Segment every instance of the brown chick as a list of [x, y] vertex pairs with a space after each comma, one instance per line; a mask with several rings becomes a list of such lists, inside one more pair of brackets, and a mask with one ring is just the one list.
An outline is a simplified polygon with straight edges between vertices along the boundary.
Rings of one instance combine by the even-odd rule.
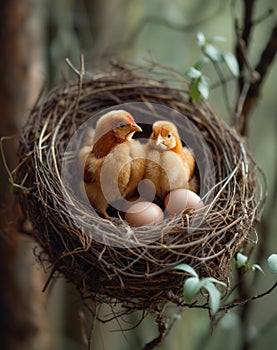
[[[80, 151], [79, 160], [83, 164], [84, 176], [84, 185], [87, 196], [94, 208], [106, 218], [110, 218], [107, 212], [108, 205], [114, 202], [130, 196], [136, 191], [137, 187], [143, 176], [145, 157], [144, 149], [140, 143], [132, 139], [134, 133], [142, 131], [129, 112], [122, 110], [117, 110], [109, 112], [101, 117], [96, 124], [92, 149], [86, 146]], [[88, 154], [84, 162], [86, 152]]]
[[195, 165], [195, 160], [190, 150], [182, 145], [178, 131], [175, 125], [168, 121], [158, 121], [153, 124], [153, 130], [147, 145], [146, 154], [146, 158], [144, 179], [151, 180], [156, 189], [156, 195], [162, 199], [165, 197], [168, 192], [176, 189], [183, 188], [195, 190], [195, 182], [191, 183], [190, 181], [194, 173]]

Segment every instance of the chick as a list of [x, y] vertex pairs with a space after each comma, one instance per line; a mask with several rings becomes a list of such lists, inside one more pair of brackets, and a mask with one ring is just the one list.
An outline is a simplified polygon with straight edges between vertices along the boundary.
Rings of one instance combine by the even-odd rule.
[[146, 148], [146, 158], [144, 179], [150, 180], [156, 188], [156, 195], [162, 199], [163, 199], [169, 191], [176, 189], [183, 188], [195, 190], [195, 182], [190, 182], [194, 173], [195, 165], [194, 157], [188, 148], [182, 146], [182, 145], [178, 131], [175, 125], [168, 121], [158, 121], [153, 124], [152, 133]]
[[140, 143], [132, 139], [134, 133], [142, 131], [129, 112], [122, 110], [118, 110], [109, 112], [101, 117], [96, 124], [92, 148], [86, 146], [79, 152], [79, 161], [83, 164], [84, 176], [84, 185], [87, 196], [94, 208], [106, 218], [110, 218], [107, 212], [108, 205], [114, 202], [133, 195], [144, 174], [144, 170], [145, 154], [144, 149]]

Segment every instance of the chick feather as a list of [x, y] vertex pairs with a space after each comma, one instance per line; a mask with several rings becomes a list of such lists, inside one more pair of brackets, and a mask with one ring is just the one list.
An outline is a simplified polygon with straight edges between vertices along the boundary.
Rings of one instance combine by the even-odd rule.
[[107, 212], [108, 205], [123, 198], [127, 198], [133, 195], [144, 174], [145, 155], [144, 148], [140, 143], [132, 138], [134, 133], [142, 131], [129, 112], [122, 110], [118, 110], [109, 112], [101, 117], [98, 121], [96, 125], [92, 147], [86, 145], [79, 151], [79, 160], [81, 168], [84, 172], [84, 185], [87, 196], [95, 210], [102, 214], [106, 218], [110, 218]]
[[196, 183], [191, 181], [195, 167], [195, 160], [191, 152], [187, 147], [183, 147], [178, 130], [172, 122], [162, 120], [154, 123], [153, 126], [149, 141], [146, 148], [146, 158], [144, 179], [150, 180], [156, 188], [156, 195], [162, 199], [163, 199], [169, 191], [180, 188], [185, 188], [195, 190], [196, 188]]

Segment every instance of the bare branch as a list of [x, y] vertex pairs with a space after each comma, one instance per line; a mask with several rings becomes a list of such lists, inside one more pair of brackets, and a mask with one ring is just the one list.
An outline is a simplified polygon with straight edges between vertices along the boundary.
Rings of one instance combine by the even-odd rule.
[[152, 350], [156, 348], [162, 343], [164, 339], [167, 334], [167, 326], [164, 318], [162, 317], [164, 316], [160, 316], [159, 318], [158, 316], [157, 322], [158, 326], [159, 334], [156, 338], [151, 341], [144, 346], [143, 350]]
[[255, 70], [259, 78], [250, 83], [250, 87], [246, 96], [241, 113], [240, 133], [243, 135], [247, 135], [247, 121], [248, 117], [252, 111], [257, 102], [259, 96], [264, 82], [270, 67], [273, 62], [276, 55], [277, 47], [277, 23], [272, 31], [266, 46], [262, 54], [259, 62], [255, 68]]
[[252, 21], [254, 10], [255, 0], [244, 0], [243, 3], [244, 7], [243, 12], [244, 10], [244, 16], [243, 20], [242, 29], [240, 29], [238, 20], [236, 17], [234, 20], [235, 31], [237, 40], [235, 50], [236, 55], [239, 66], [240, 71], [239, 86], [239, 92], [243, 91], [244, 81], [243, 72], [245, 67], [249, 70], [249, 66], [247, 58], [247, 55], [250, 41], [253, 27], [253, 19]]
[[261, 56], [260, 61], [256, 67], [255, 66], [255, 71], [259, 73], [260, 77], [260, 81], [256, 84], [261, 84], [265, 77], [269, 68], [275, 57], [277, 49], [277, 23], [276, 23], [271, 33], [271, 35], [265, 48]]
[[255, 68], [252, 67], [248, 59], [248, 53], [254, 28], [263, 21], [273, 14], [272, 8], [253, 20], [256, 0], [242, 0], [243, 6], [243, 20], [240, 28], [239, 20], [235, 15], [235, 8], [236, 0], [232, 1], [232, 2], [232, 11], [234, 19], [234, 25], [236, 36], [236, 40], [235, 51], [240, 71], [240, 76], [238, 80], [238, 96], [235, 116], [234, 117], [233, 124], [241, 135], [247, 135], [248, 118], [257, 102], [264, 81], [270, 67], [274, 60], [277, 49], [277, 25], [275, 25], [262, 53], [259, 62]]
[[251, 301], [262, 298], [263, 297], [272, 293], [277, 287], [277, 280], [268, 290], [262, 293], [255, 296], [250, 297], [244, 300], [239, 302], [226, 305], [219, 308], [220, 311], [224, 310], [228, 310], [232, 308], [245, 305]]
[[263, 14], [254, 20], [253, 20], [252, 24], [256, 26], [261, 23], [272, 15], [274, 14], [274, 10], [271, 8], [269, 9]]

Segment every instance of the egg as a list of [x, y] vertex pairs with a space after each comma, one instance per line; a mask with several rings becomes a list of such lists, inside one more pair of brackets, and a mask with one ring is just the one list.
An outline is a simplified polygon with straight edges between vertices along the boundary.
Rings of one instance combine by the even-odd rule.
[[199, 209], [204, 207], [203, 201], [201, 199], [196, 193], [187, 189], [177, 189], [168, 193], [164, 200], [164, 204], [167, 212], [170, 215], [177, 215], [183, 212], [183, 211], [195, 209]]
[[141, 226], [160, 223], [163, 220], [164, 216], [162, 209], [157, 205], [151, 202], [147, 201], [141, 201], [134, 204], [132, 204], [127, 210], [125, 216], [125, 220], [132, 226]]

